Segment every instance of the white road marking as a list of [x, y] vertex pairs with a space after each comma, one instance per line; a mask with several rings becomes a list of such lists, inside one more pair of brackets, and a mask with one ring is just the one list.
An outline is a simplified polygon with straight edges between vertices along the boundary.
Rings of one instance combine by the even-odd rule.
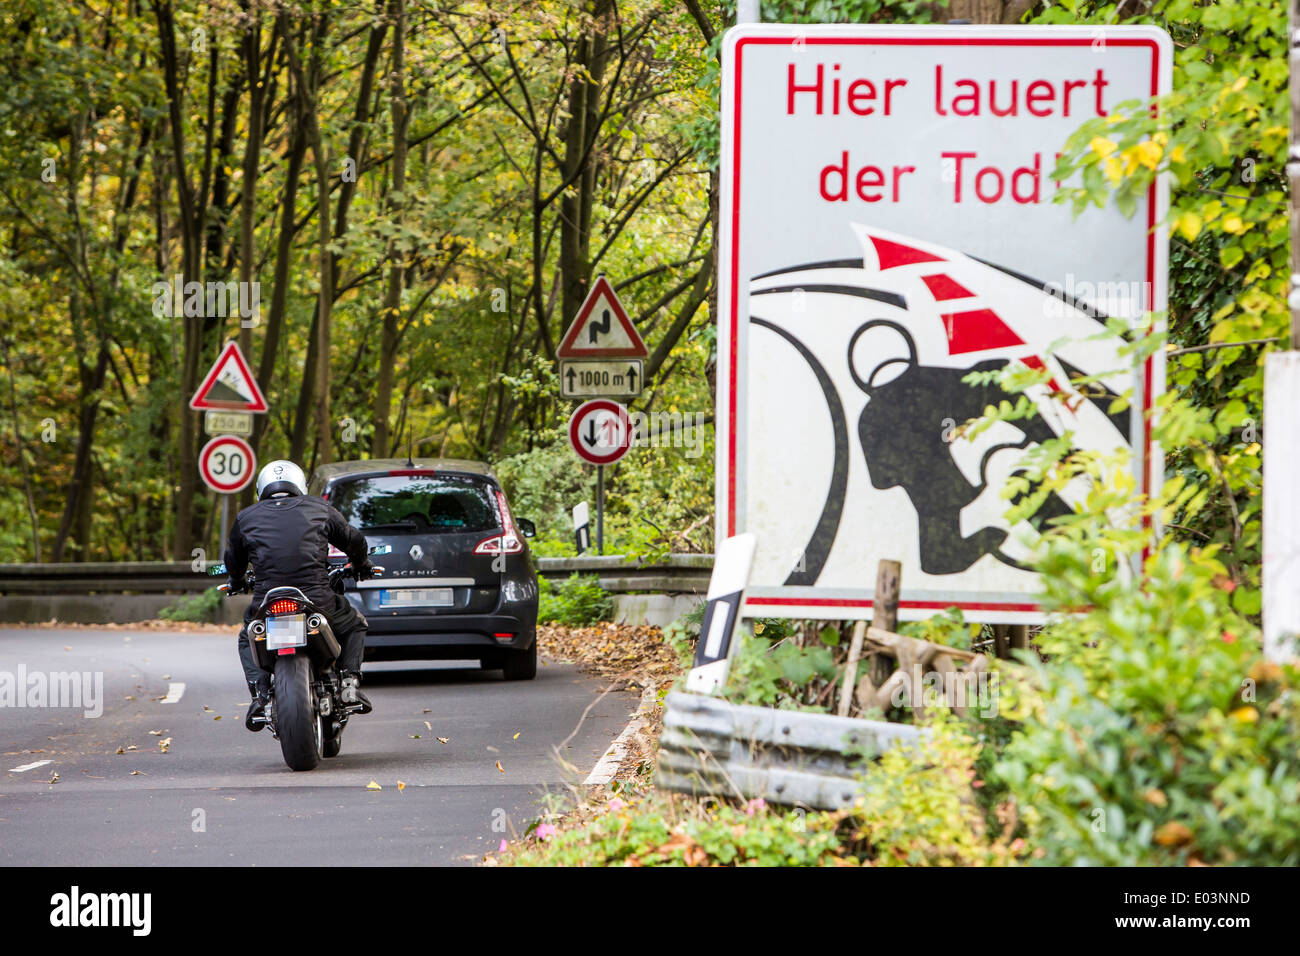
[[12, 768], [9, 772], [21, 773], [53, 763], [51, 759], [46, 759]]
[[182, 682], [173, 682], [169, 684], [169, 689], [167, 695], [162, 699], [161, 703], [166, 704], [179, 702], [184, 693], [186, 688], [186, 684]]
[[643, 729], [646, 724], [649, 711], [654, 705], [655, 687], [651, 686], [644, 689], [636, 714], [597, 762], [582, 785], [587, 786], [606, 785], [613, 780], [627, 754], [629, 743], [634, 734]]

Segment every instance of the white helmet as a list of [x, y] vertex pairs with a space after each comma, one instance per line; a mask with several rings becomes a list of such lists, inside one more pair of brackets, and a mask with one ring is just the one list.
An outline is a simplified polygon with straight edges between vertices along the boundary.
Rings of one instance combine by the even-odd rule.
[[265, 465], [258, 474], [256, 485], [258, 499], [262, 500], [279, 495], [302, 496], [307, 495], [307, 482], [303, 471], [293, 462], [285, 460], [276, 460]]

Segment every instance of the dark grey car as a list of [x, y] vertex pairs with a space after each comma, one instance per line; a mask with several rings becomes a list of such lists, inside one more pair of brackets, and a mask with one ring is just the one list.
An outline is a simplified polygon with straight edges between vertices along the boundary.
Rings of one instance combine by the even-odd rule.
[[420, 659], [478, 659], [486, 669], [501, 668], [507, 680], [533, 679], [536, 672], [537, 577], [526, 539], [535, 532], [531, 521], [515, 520], [500, 484], [485, 463], [452, 459], [384, 459], [333, 463], [318, 468], [311, 478], [309, 492], [325, 497], [373, 546], [390, 545], [393, 551], [378, 562], [385, 568], [383, 576], [347, 584], [346, 597], [369, 621], [365, 659], [372, 661]]

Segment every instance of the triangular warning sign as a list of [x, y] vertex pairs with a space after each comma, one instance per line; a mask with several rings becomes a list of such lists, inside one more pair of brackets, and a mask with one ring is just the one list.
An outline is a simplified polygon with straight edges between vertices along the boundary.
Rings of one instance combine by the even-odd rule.
[[264, 395], [258, 387], [236, 342], [230, 341], [225, 347], [205, 377], [189, 404], [192, 409], [252, 412], [266, 412], [268, 408]]
[[557, 357], [563, 359], [586, 358], [643, 358], [648, 356], [648, 350], [604, 275], [597, 277], [577, 316], [567, 331], [557, 351]]

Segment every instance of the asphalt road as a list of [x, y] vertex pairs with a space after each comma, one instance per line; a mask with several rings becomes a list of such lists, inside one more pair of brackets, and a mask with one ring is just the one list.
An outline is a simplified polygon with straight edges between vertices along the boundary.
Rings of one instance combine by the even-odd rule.
[[[248, 700], [231, 635], [153, 631], [0, 629], [0, 676], [75, 671], [102, 674], [102, 715], [86, 717], [85, 708], [0, 706], [0, 864], [7, 865], [377, 865], [469, 864], [535, 819], [544, 801], [564, 798], [568, 784], [580, 783], [627, 720], [637, 701], [624, 691], [601, 697], [602, 684], [567, 664], [543, 664], [534, 682], [508, 682], [473, 665], [412, 663], [367, 665], [364, 685], [376, 711], [349, 721], [341, 754], [309, 772], [290, 772], [269, 732], [249, 733], [242, 725]], [[182, 682], [179, 701], [162, 700]]]

